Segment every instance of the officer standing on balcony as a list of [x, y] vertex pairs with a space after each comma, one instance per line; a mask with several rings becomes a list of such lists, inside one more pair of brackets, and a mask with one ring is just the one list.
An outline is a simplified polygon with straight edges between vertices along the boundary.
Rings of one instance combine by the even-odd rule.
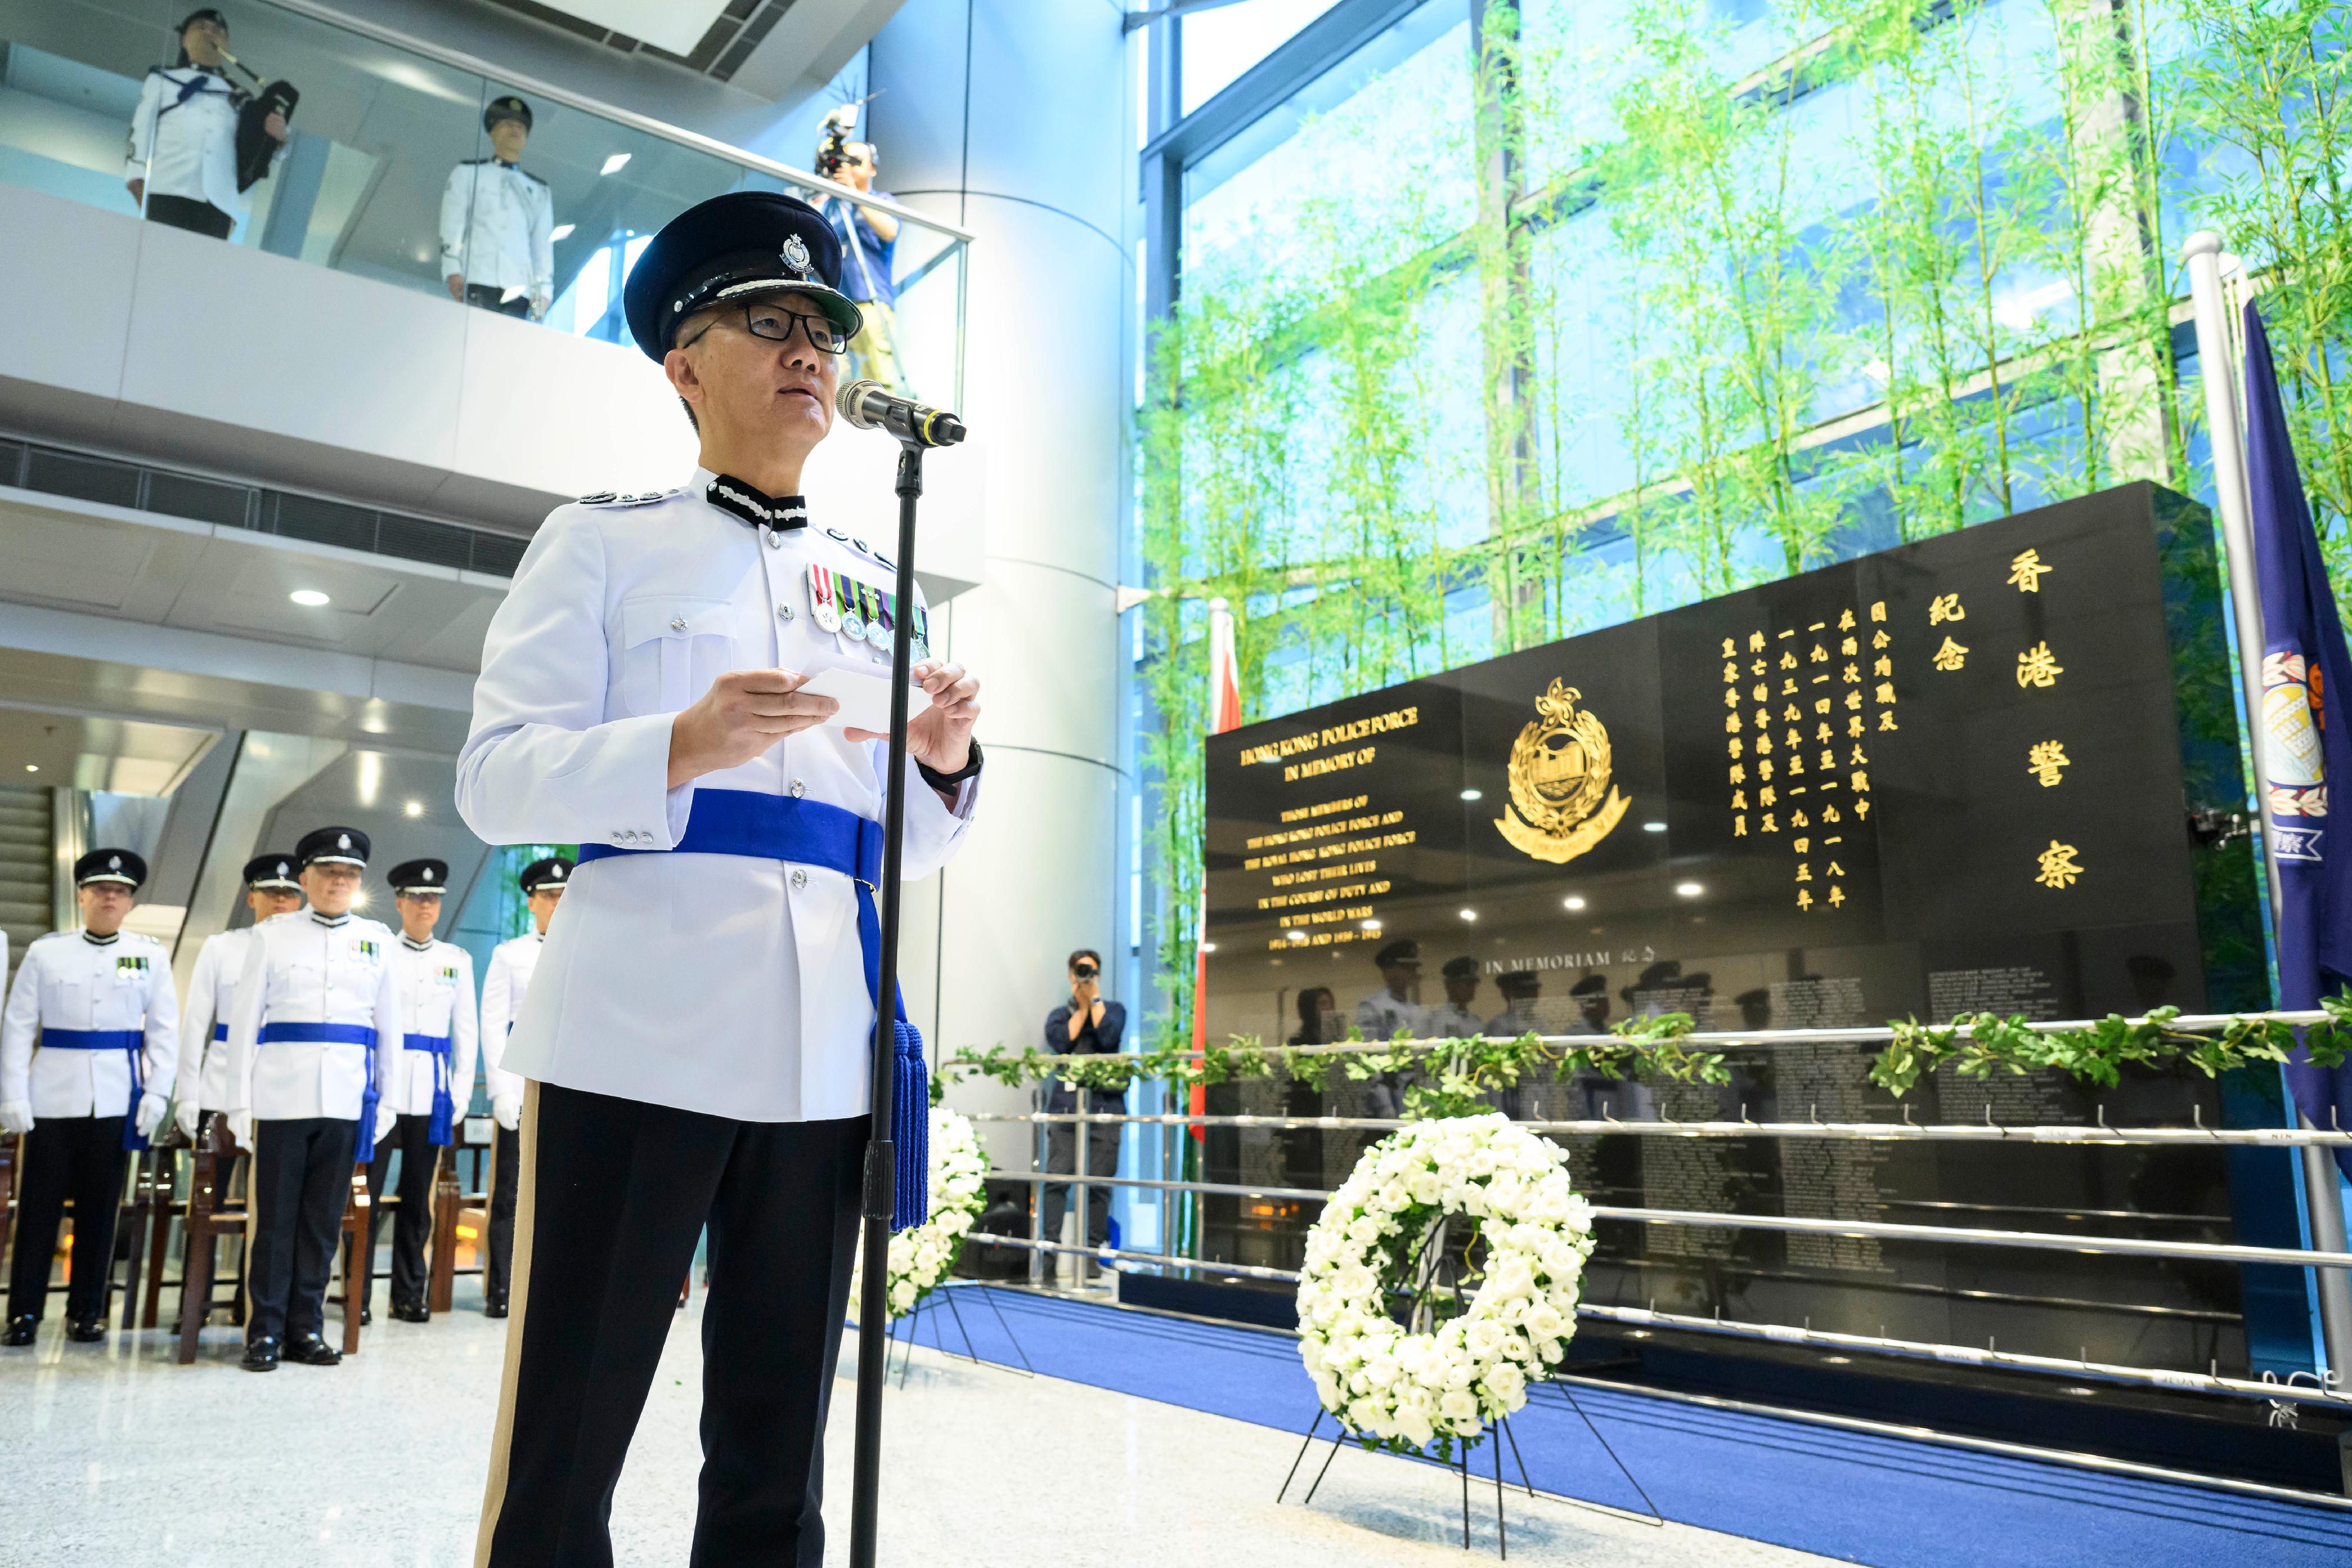
[[485, 1279], [486, 1316], [507, 1316], [513, 1239], [520, 1179], [520, 1124], [524, 1096], [524, 1080], [501, 1067], [505, 1045], [531, 983], [550, 925], [574, 866], [571, 861], [553, 856], [530, 862], [518, 877], [534, 929], [500, 944], [493, 952], [483, 987], [481, 1015], [484, 1074], [496, 1124]]
[[238, 1141], [253, 1150], [246, 1370], [273, 1372], [282, 1357], [310, 1365], [333, 1365], [341, 1358], [323, 1339], [324, 1300], [358, 1149], [373, 1147], [394, 1123], [394, 1108], [379, 1101], [404, 1030], [387, 927], [351, 913], [370, 849], [368, 836], [355, 828], [324, 827], [303, 836], [295, 851], [310, 910], [276, 916], [255, 928], [228, 1033], [228, 1118]]
[[25, 1134], [23, 1185], [9, 1292], [6, 1345], [30, 1345], [43, 1311], [63, 1204], [71, 1197], [76, 1218], [66, 1333], [77, 1343], [102, 1340], [126, 1150], [142, 1151], [167, 1111], [176, 1062], [177, 1006], [168, 951], [152, 938], [121, 931], [148, 871], [142, 858], [126, 849], [100, 849], [81, 856], [73, 868], [83, 928], [40, 936], [28, 947], [0, 1019], [0, 1136]]
[[403, 1322], [428, 1322], [426, 1244], [432, 1229], [432, 1188], [440, 1150], [453, 1142], [461, 1090], [469, 1098], [476, 1055], [478, 1017], [471, 954], [434, 936], [449, 878], [446, 862], [424, 858], [396, 865], [389, 875], [403, 931], [391, 956], [404, 1013], [403, 1047], [393, 1055], [384, 1103], [397, 1113], [393, 1131], [378, 1145], [369, 1168], [370, 1212], [367, 1251], [371, 1268], [383, 1212], [378, 1204], [395, 1150], [402, 1162], [391, 1285], [393, 1314]]
[[[208, 7], [192, 12], [179, 26], [180, 56], [177, 66], [150, 69], [131, 126], [125, 184], [148, 220], [225, 239], [249, 211], [250, 203], [238, 185], [236, 143], [240, 112], [248, 96], [234, 88], [222, 69], [228, 43], [227, 21], [221, 11]], [[279, 144], [271, 163], [281, 158], [290, 131], [282, 114], [272, 112], [263, 119], [263, 131]]]
[[448, 178], [440, 214], [442, 271], [452, 299], [515, 317], [542, 318], [553, 297], [551, 191], [546, 182], [521, 170], [519, 162], [532, 127], [532, 110], [520, 98], [507, 96], [491, 100], [482, 119], [494, 155], [457, 164]]
[[[204, 942], [193, 971], [182, 1017], [179, 1092], [174, 1109], [178, 1128], [193, 1146], [197, 1145], [203, 1115], [227, 1108], [226, 1082], [228, 1057], [226, 1043], [236, 990], [253, 936], [252, 926], [217, 932]], [[244, 897], [256, 925], [276, 915], [300, 909], [303, 899], [291, 854], [268, 852], [247, 861], [243, 871]]]

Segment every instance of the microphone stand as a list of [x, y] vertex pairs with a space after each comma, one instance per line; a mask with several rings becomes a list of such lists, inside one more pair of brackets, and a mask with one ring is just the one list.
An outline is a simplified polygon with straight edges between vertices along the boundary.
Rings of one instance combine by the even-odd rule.
[[918, 500], [922, 492], [922, 444], [903, 437], [894, 488], [899, 501], [891, 708], [885, 810], [877, 1013], [872, 1060], [872, 1122], [864, 1170], [861, 1239], [863, 1276], [859, 1303], [855, 1451], [849, 1561], [852, 1568], [875, 1568], [878, 1504], [882, 1397], [886, 1386], [887, 1266], [895, 1195], [895, 1149], [889, 1123], [894, 1101], [898, 942], [908, 713], [908, 687], [915, 601], [914, 562]]

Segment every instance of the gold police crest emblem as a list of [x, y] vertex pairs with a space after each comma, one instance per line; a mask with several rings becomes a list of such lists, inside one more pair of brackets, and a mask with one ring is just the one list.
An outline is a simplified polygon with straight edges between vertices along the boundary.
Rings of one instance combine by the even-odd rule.
[[1523, 727], [1510, 752], [1507, 767], [1510, 803], [1494, 825], [1515, 848], [1539, 861], [1561, 864], [1591, 850], [1619, 823], [1631, 801], [1612, 786], [1612, 748], [1606, 727], [1593, 712], [1577, 707], [1581, 692], [1556, 678], [1536, 702], [1538, 717]]

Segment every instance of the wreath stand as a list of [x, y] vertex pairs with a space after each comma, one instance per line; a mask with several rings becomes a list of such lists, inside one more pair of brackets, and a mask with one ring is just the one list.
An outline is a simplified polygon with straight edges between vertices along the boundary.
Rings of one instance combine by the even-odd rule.
[[[1435, 1322], [1460, 1315], [1468, 1306], [1465, 1284], [1472, 1276], [1468, 1251], [1477, 1239], [1475, 1230], [1458, 1246], [1449, 1244], [1454, 1215], [1441, 1216], [1421, 1238], [1405, 1270], [1410, 1285], [1392, 1292], [1391, 1317], [1412, 1332], [1427, 1332]], [[1508, 1561], [1501, 1446], [1507, 1441], [1528, 1497], [1549, 1496], [1566, 1503], [1663, 1528], [1666, 1521], [1643, 1487], [1581, 1407], [1565, 1383], [1553, 1383], [1649, 1511], [1643, 1514], [1557, 1493], [1538, 1493], [1532, 1483], [1507, 1416], [1496, 1417], [1491, 1425], [1503, 1442], [1494, 1444], [1496, 1518], [1499, 1556]], [[1463, 1547], [1471, 1549], [1470, 1449], [1463, 1445], [1457, 1460], [1448, 1461], [1423, 1452], [1400, 1457], [1459, 1471], [1462, 1479]], [[1282, 1503], [1328, 1413], [1319, 1405], [1276, 1499]], [[1332, 1446], [1300, 1503], [1307, 1507], [1349, 1434], [1336, 1420]]]
[[[893, 1346], [898, 1343], [900, 1323], [906, 1325], [905, 1350], [898, 1371], [899, 1386], [903, 1388], [910, 1367], [919, 1321], [929, 1312], [933, 1314], [935, 1346], [944, 1355], [956, 1356], [944, 1343], [944, 1333], [936, 1318], [936, 1304], [944, 1300], [966, 1348], [961, 1359], [970, 1360], [974, 1365], [991, 1364], [979, 1356], [954, 1298], [960, 1288], [944, 1282], [901, 1318], [890, 1320], [888, 1337]], [[989, 1293], [980, 1281], [974, 1281], [1021, 1361], [1021, 1375], [1033, 1377], [1036, 1375], [1015, 1334]], [[885, 1377], [888, 1375], [886, 1358]]]

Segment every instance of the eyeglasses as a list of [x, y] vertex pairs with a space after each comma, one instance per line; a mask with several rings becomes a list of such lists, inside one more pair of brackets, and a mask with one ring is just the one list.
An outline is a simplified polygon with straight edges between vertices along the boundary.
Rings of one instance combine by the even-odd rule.
[[[827, 316], [793, 310], [775, 302], [757, 301], [743, 305], [744, 328], [751, 336], [788, 344], [797, 323], [812, 348], [827, 354], [838, 354], [845, 350], [849, 339]], [[715, 321], [678, 347], [690, 347], [719, 323]]]

